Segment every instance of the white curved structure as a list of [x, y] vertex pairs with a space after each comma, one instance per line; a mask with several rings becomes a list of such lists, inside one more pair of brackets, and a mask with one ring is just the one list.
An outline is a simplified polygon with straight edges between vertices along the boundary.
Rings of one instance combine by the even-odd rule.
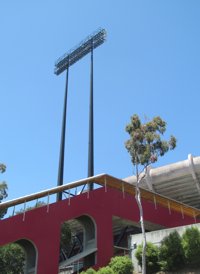
[[[154, 192], [174, 199], [181, 202], [200, 209], [200, 157], [193, 157], [190, 153], [187, 160], [182, 161], [156, 168], [148, 167], [147, 173], [145, 177], [142, 182], [141, 187], [145, 188]], [[123, 179], [129, 183], [134, 184], [136, 183], [136, 176], [131, 176]]]

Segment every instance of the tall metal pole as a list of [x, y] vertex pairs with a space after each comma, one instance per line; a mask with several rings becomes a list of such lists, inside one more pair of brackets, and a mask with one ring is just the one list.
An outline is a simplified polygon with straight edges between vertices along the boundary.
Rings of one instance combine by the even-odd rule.
[[[94, 138], [93, 119], [93, 42], [92, 40], [91, 55], [91, 61], [90, 80], [90, 96], [89, 115], [89, 137], [88, 154], [88, 177], [92, 177], [94, 174]], [[91, 190], [93, 189], [93, 184], [91, 184], [88, 186], [90, 191]]]
[[[68, 86], [69, 68], [67, 68], [66, 73], [66, 83], [65, 87], [64, 104], [63, 112], [62, 129], [61, 135], [60, 152], [59, 160], [58, 177], [57, 184], [58, 186], [63, 185], [64, 169], [64, 165], [65, 147], [65, 143], [66, 125], [67, 108], [67, 104]], [[62, 200], [62, 192], [58, 193], [57, 194], [57, 201]]]
[[[58, 175], [58, 186], [63, 184], [64, 164], [65, 139], [66, 118], [67, 106], [68, 77], [68, 73], [69, 67], [74, 64], [82, 58], [89, 53], [91, 53], [91, 60], [90, 83], [90, 93], [89, 128], [89, 136], [88, 159], [88, 177], [94, 176], [94, 160], [93, 127], [93, 50], [95, 49], [104, 43], [106, 39], [106, 29], [100, 29], [89, 36], [84, 40], [76, 47], [71, 50], [58, 59], [55, 63], [54, 74], [59, 75], [67, 69], [65, 94], [64, 105], [63, 118], [61, 138], [60, 151], [60, 155]], [[62, 192], [57, 196], [57, 200], [62, 200]], [[92, 183], [88, 189], [93, 189], [93, 185]]]

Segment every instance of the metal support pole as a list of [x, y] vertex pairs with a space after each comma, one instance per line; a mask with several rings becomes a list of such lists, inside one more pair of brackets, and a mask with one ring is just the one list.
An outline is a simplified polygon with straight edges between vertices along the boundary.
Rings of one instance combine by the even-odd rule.
[[[69, 68], [67, 68], [66, 73], [66, 84], [65, 88], [64, 105], [63, 112], [62, 129], [61, 135], [60, 152], [59, 161], [58, 176], [57, 185], [59, 186], [63, 185], [64, 169], [64, 165], [65, 147], [65, 143], [66, 125], [67, 108], [67, 104], [68, 86]], [[62, 192], [58, 193], [57, 194], [57, 201], [62, 200]]]
[[[103, 44], [106, 40], [106, 29], [99, 29], [98, 31], [89, 36], [76, 47], [71, 50], [58, 59], [55, 64], [54, 73], [58, 76], [66, 70], [67, 70], [66, 93], [67, 94], [68, 77], [68, 73], [69, 67], [74, 64], [82, 58], [89, 53], [91, 53], [91, 61], [90, 84], [90, 90], [89, 125], [89, 136], [88, 159], [88, 177], [94, 176], [94, 160], [93, 129], [93, 51], [98, 47]], [[64, 151], [65, 123], [64, 119], [66, 119], [66, 113], [63, 116], [63, 123], [60, 150], [59, 172], [58, 173], [58, 186], [63, 185], [63, 179], [64, 157]], [[87, 185], [89, 190], [92, 190], [94, 186], [94, 182]], [[57, 195], [57, 200], [62, 200], [62, 194]], [[66, 94], [65, 103], [66, 108], [66, 104], [67, 96]]]
[[[89, 115], [89, 138], [88, 155], [88, 177], [90, 177], [94, 176], [94, 138], [93, 119], [93, 46], [92, 44], [91, 53], [91, 61], [90, 80], [90, 96]], [[89, 190], [93, 190], [93, 183], [90, 183], [88, 186]], [[93, 44], [93, 41], [92, 42]]]

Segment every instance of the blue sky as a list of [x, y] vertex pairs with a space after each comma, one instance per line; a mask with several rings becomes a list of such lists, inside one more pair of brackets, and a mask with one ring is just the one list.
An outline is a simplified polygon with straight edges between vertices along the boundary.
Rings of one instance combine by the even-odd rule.
[[[178, 138], [177, 150], [169, 153], [155, 165], [158, 166], [186, 159], [190, 152], [195, 156], [200, 155], [199, 141], [200, 137], [199, 121], [200, 83], [200, 19], [199, 15], [200, 1], [175, 0], [163, 1], [154, 0], [150, 1], [128, 0], [124, 1], [104, 0], [71, 0], [15, 1], [7, 0], [0, 3], [0, 30], [1, 35], [0, 54], [1, 65], [0, 98], [1, 126], [0, 149], [0, 162], [7, 164], [7, 170], [0, 179], [7, 181], [9, 188], [9, 199], [56, 186], [65, 79], [65, 75], [55, 76], [53, 72], [56, 59], [76, 45], [88, 35], [100, 27], [107, 29], [107, 42], [95, 50], [94, 62], [95, 146], [95, 174], [106, 173], [123, 179], [133, 173], [129, 156], [124, 147], [124, 143], [128, 136], [124, 129], [132, 114], [136, 113], [143, 117], [151, 118], [160, 115], [168, 124], [166, 138], [172, 133]], [[86, 57], [71, 67], [69, 74], [69, 85], [65, 171], [64, 182], [68, 182], [87, 177], [88, 125], [90, 58]]]

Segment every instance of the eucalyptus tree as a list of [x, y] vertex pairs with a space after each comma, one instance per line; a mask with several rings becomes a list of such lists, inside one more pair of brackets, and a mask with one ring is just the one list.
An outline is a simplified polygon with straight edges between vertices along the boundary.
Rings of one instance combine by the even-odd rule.
[[146, 239], [144, 222], [143, 217], [143, 210], [142, 206], [141, 199], [140, 185], [142, 180], [146, 175], [148, 166], [158, 161], [158, 158], [165, 155], [169, 150], [173, 150], [176, 146], [176, 138], [171, 135], [168, 141], [161, 139], [166, 130], [166, 122], [158, 116], [149, 121], [143, 123], [137, 114], [134, 114], [131, 118], [130, 124], [127, 124], [125, 130], [129, 134], [130, 138], [125, 142], [125, 146], [129, 154], [130, 154], [132, 163], [134, 167], [134, 172], [136, 176], [136, 181], [135, 196], [137, 204], [139, 209], [140, 217], [140, 222], [143, 236], [143, 240], [142, 265], [142, 273], [146, 274]]
[[[0, 204], [1, 202], [1, 201], [7, 197], [7, 186], [6, 182], [2, 181], [4, 182], [0, 182]], [[4, 164], [0, 164], [0, 173], [4, 173], [6, 170], [6, 166]], [[5, 215], [7, 211], [5, 210], [1, 211], [0, 212], [0, 219]]]

